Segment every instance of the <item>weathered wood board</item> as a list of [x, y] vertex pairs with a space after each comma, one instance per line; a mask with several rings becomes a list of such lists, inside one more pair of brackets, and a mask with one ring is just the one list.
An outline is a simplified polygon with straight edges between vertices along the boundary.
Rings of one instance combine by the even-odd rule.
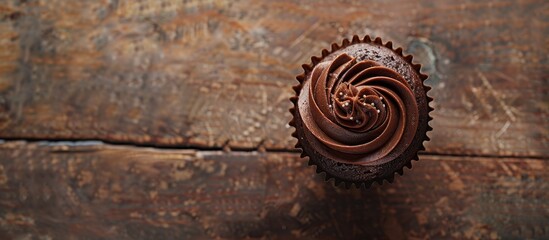
[[222, 152], [214, 151], [164, 150], [107, 145], [85, 146], [57, 146], [8, 142], [0, 145], [0, 238], [67, 239], [199, 239], [260, 237], [266, 239], [422, 239], [549, 239], [549, 176], [547, 159], [503, 158], [496, 160], [478, 157], [456, 157], [425, 155], [392, 184], [375, 185], [368, 191], [337, 188], [324, 181], [295, 153]]
[[164, 0], [130, 1], [71, 1], [67, 0], [29, 1], [4, 0], [0, 2], [0, 137], [14, 139], [92, 139], [114, 142], [186, 147], [249, 149], [260, 148], [285, 150], [294, 148], [288, 125], [291, 89], [301, 64], [330, 45], [354, 34], [379, 36], [407, 49], [430, 76], [428, 83], [434, 87], [430, 93], [435, 99], [432, 141], [427, 144], [427, 153], [485, 156], [523, 156], [541, 158], [549, 156], [549, 99], [548, 92], [549, 20], [547, 0], [458, 1], [318, 1], [303, 3], [299, 1], [186, 1]]
[[[542, 0], [512, 0], [490, 1], [458, 0], [332, 1], [258, 0], [216, 1], [144, 0], [138, 1], [0, 0], [0, 239], [246, 239], [549, 239], [549, 52], [549, 4]], [[300, 72], [300, 65], [333, 43], [356, 34], [378, 36], [406, 49], [430, 76], [433, 115], [431, 139], [419, 161], [393, 184], [375, 185], [367, 191], [340, 189], [324, 182], [293, 150], [288, 110], [295, 76]], [[123, 146], [81, 140], [98, 140]], [[38, 140], [26, 144], [15, 140]], [[152, 148], [143, 146], [165, 146], [170, 148]], [[233, 152], [214, 151], [223, 148]]]

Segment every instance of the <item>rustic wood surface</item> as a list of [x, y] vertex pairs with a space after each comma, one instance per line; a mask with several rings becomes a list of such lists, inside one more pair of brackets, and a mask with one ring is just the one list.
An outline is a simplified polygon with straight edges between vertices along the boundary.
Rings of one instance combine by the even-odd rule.
[[3, 0], [0, 4], [0, 49], [0, 136], [14, 139], [97, 139], [113, 142], [208, 148], [231, 147], [235, 149], [292, 149], [294, 142], [288, 125], [291, 88], [302, 64], [331, 44], [354, 34], [379, 36], [407, 49], [430, 76], [428, 83], [434, 87], [431, 94], [435, 99], [432, 139], [426, 146], [428, 152], [440, 154], [549, 157], [548, 55], [549, 27], [548, 5], [546, 0], [446, 1], [319, 1], [304, 3], [297, 1], [186, 1], [164, 0], [132, 1], [70, 1], [66, 0], [28, 1]]
[[[549, 4], [546, 0], [456, 1], [399, 0], [391, 1], [281, 1], [115, 0], [0, 0], [0, 239], [247, 239], [549, 239], [549, 47]], [[434, 100], [431, 139], [419, 161], [392, 184], [375, 185], [368, 190], [338, 188], [326, 183], [294, 152], [288, 111], [294, 76], [301, 72], [300, 65], [333, 43], [355, 34], [379, 36], [414, 55], [414, 61], [423, 65]]]
[[314, 169], [308, 166], [294, 153], [223, 152], [217, 151], [167, 150], [104, 145], [86, 146], [57, 146], [11, 142], [0, 146], [0, 238], [57, 239], [61, 238], [88, 239], [145, 239], [232, 238], [258, 237], [284, 239], [405, 239], [495, 239], [549, 239], [549, 171], [549, 161], [523, 158], [502, 158], [495, 161], [487, 158], [422, 155], [412, 170], [408, 170], [392, 184], [375, 185], [368, 191], [337, 188], [314, 176]]

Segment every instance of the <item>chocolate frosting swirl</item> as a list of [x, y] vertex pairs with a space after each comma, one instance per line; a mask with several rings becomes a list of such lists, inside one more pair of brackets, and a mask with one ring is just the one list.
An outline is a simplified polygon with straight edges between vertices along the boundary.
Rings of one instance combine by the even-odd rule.
[[382, 163], [390, 160], [385, 156], [400, 154], [412, 141], [418, 125], [418, 107], [413, 93], [406, 79], [400, 74], [395, 71], [372, 60], [357, 61], [355, 57], [342, 53], [330, 61], [324, 61], [317, 64], [309, 75], [309, 80], [304, 86], [300, 99], [299, 108], [303, 118], [304, 127], [308, 129], [312, 136], [310, 140], [317, 142], [324, 146], [319, 151], [337, 161], [346, 163], [365, 164], [385, 159]]

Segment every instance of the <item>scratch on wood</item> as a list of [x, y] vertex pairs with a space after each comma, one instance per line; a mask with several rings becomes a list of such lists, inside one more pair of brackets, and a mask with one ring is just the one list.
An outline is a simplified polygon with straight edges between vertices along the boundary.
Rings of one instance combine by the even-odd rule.
[[[484, 96], [481, 91], [480, 88], [476, 87], [471, 87], [471, 90], [475, 98], [477, 99], [485, 113], [485, 114], [489, 116], [491, 112], [491, 106], [487, 103], [485, 98], [482, 96]], [[472, 78], [471, 79], [472, 81]]]
[[292, 48], [298, 44], [305, 39], [305, 37], [317, 28], [319, 27], [319, 22], [315, 22], [315, 23], [300, 35], [291, 43], [290, 48]]
[[510, 121], [506, 121], [506, 122], [502, 128], [495, 134], [495, 137], [498, 138], [507, 131], [507, 130], [511, 124]]
[[497, 161], [499, 165], [500, 167], [501, 165], [501, 167], [508, 176], [512, 176], [513, 175], [512, 171], [508, 168], [505, 162], [503, 162]]
[[495, 91], [493, 87], [485, 76], [481, 71], [477, 70], [477, 73], [479, 77], [485, 86], [492, 94], [498, 102], [503, 109], [507, 115], [511, 120], [512, 121], [516, 121], [516, 117], [514, 115], [511, 111], [509, 106], [502, 100], [500, 94], [496, 91]]
[[465, 187], [465, 185], [461, 179], [458, 172], [454, 171], [449, 165], [445, 163], [441, 163], [442, 168], [445, 170], [452, 180], [451, 184], [450, 184], [449, 188], [453, 190], [463, 190]]

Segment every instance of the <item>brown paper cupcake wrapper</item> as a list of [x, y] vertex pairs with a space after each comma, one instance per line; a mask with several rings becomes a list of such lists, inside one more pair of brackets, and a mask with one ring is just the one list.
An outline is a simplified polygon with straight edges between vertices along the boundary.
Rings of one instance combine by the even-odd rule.
[[[298, 141], [295, 147], [300, 150], [302, 158], [309, 157], [308, 164], [316, 166], [316, 172], [320, 174], [324, 173], [326, 182], [333, 178], [336, 186], [342, 186], [348, 188], [352, 186], [358, 187], [368, 188], [376, 181], [380, 186], [385, 180], [392, 184], [394, 178], [394, 174], [397, 173], [402, 176], [404, 172], [404, 167], [412, 168], [412, 160], [419, 160], [417, 152], [421, 150], [425, 150], [424, 142], [430, 140], [426, 133], [433, 128], [428, 124], [432, 119], [430, 114], [434, 109], [428, 104], [434, 99], [428, 96], [428, 92], [431, 88], [423, 83], [429, 77], [421, 72], [421, 65], [412, 63], [413, 57], [410, 55], [403, 55], [403, 51], [401, 47], [394, 49], [391, 40], [383, 44], [382, 40], [378, 37], [373, 40], [367, 35], [361, 40], [356, 34], [351, 40], [345, 38], [340, 45], [333, 43], [330, 50], [322, 49], [320, 57], [315, 56], [311, 57], [311, 64], [303, 64], [302, 67], [304, 72], [296, 77], [299, 84], [294, 86], [295, 95], [289, 99], [295, 105], [289, 110], [293, 117], [289, 124], [296, 129], [292, 134]], [[339, 50], [358, 43], [368, 43], [386, 47], [402, 57], [405, 61], [409, 63], [418, 74], [422, 84], [426, 97], [428, 110], [426, 126], [426, 131], [422, 132], [420, 136], [414, 138], [421, 138], [421, 144], [414, 152], [411, 158], [402, 161], [398, 164], [392, 163], [386, 166], [391, 171], [383, 171], [389, 173], [382, 176], [378, 176], [372, 179], [357, 181], [340, 176], [346, 174], [345, 171], [361, 171], [365, 174], [373, 168], [382, 166], [366, 166], [342, 163], [329, 159], [324, 159], [324, 161], [331, 161], [334, 163], [328, 163], [324, 162], [331, 170], [327, 171], [326, 166], [321, 166], [321, 159], [315, 159], [307, 153], [303, 145], [309, 144], [305, 142], [301, 142], [298, 136], [298, 129], [296, 126], [296, 119], [298, 117], [297, 101], [305, 80], [317, 64], [322, 61], [325, 57]], [[342, 172], [338, 177], [338, 171]]]

